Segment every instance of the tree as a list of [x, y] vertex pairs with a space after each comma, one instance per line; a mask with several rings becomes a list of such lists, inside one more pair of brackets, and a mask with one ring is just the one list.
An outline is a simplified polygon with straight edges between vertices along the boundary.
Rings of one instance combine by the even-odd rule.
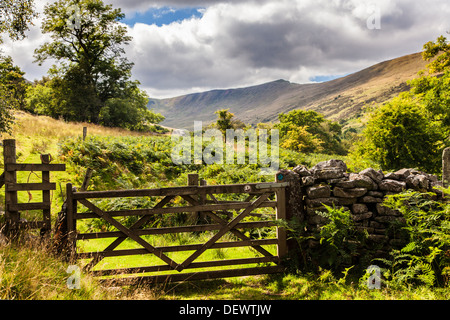
[[388, 169], [395, 170], [403, 168], [416, 168], [434, 173], [439, 171], [441, 154], [444, 143], [445, 134], [442, 130], [441, 123], [430, 120], [432, 117], [416, 98], [408, 93], [404, 93], [374, 111], [371, 115], [364, 132], [364, 139], [359, 146], [359, 151], [380, 164], [383, 169]]
[[227, 128], [228, 129], [245, 129], [246, 125], [241, 120], [237, 119], [233, 113], [229, 112], [229, 109], [223, 109], [215, 111], [215, 114], [217, 114], [217, 120], [216, 122], [211, 124], [210, 127], [215, 128], [216, 128], [221, 131], [224, 137], [225, 137]]
[[[42, 32], [51, 34], [52, 41], [44, 44], [35, 51], [36, 62], [41, 64], [48, 59], [53, 58], [59, 62], [59, 66], [54, 66], [49, 72], [53, 81], [52, 86], [57, 99], [57, 113], [67, 120], [86, 121], [97, 123], [107, 123], [112, 126], [125, 126], [124, 119], [115, 114], [107, 115], [107, 110], [115, 110], [119, 104], [124, 105], [132, 99], [134, 108], [141, 110], [147, 105], [148, 99], [145, 93], [138, 89], [139, 82], [130, 80], [133, 63], [129, 62], [123, 55], [125, 52], [123, 47], [131, 41], [131, 37], [127, 35], [127, 29], [118, 22], [125, 17], [120, 9], [115, 9], [110, 5], [106, 5], [100, 0], [59, 0], [46, 6], [44, 10], [45, 16], [42, 26]], [[127, 126], [139, 125], [137, 123], [128, 123]], [[134, 121], [140, 121], [135, 117], [128, 117]]]
[[[38, 15], [34, 10], [34, 0], [2, 0], [0, 6], [0, 33], [7, 33], [9, 37], [13, 40], [20, 40], [25, 38], [25, 32], [29, 29], [29, 25], [32, 24], [32, 20]], [[2, 41], [1, 36], [0, 38], [0, 44]]]
[[[9, 132], [14, 119], [12, 112], [12, 108], [24, 108], [26, 83], [23, 77], [24, 72], [14, 65], [11, 57], [7, 57], [0, 55], [0, 132]], [[20, 40], [24, 38], [30, 24], [32, 24], [32, 19], [37, 16], [33, 8], [33, 0], [2, 0], [0, 4], [0, 45], [3, 41], [2, 36], [5, 32], [13, 40]]]
[[341, 127], [338, 123], [327, 120], [321, 114], [311, 110], [293, 110], [286, 114], [283, 113], [279, 114], [279, 122], [275, 127], [280, 130], [281, 146], [294, 150], [304, 152], [325, 152], [329, 154], [345, 154], [346, 152], [343, 147], [340, 140], [341, 131]]
[[427, 70], [421, 71], [418, 78], [409, 81], [410, 91], [402, 94], [370, 114], [368, 123], [363, 135], [363, 140], [357, 147], [355, 153], [366, 156], [376, 161], [385, 169], [396, 169], [404, 167], [415, 167], [430, 172], [436, 173], [440, 172], [442, 150], [449, 145], [450, 121], [450, 47], [445, 37], [440, 36], [435, 43], [431, 41], [426, 43], [422, 55], [425, 60], [430, 60], [434, 58], [427, 66]]

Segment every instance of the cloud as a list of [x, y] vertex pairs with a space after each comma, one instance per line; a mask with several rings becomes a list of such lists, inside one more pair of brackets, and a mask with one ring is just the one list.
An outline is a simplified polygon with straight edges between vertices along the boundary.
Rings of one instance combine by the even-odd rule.
[[[185, 5], [205, 5], [205, 10], [202, 17], [158, 27], [139, 23], [130, 29], [130, 33], [134, 38], [133, 44], [127, 49], [131, 59], [136, 63], [134, 74], [148, 90], [151, 96], [204, 89], [243, 86], [281, 78], [296, 82], [306, 82], [313, 77], [347, 74], [381, 61], [421, 50], [424, 43], [446, 32], [449, 6], [439, 0], [426, 3], [406, 1], [373, 1], [340, 0], [298, 1], [286, 0], [260, 2], [250, 1], [225, 1], [212, 5], [207, 5], [211, 1], [180, 1]], [[368, 20], [379, 11], [380, 29], [368, 29]]]
[[[314, 79], [351, 73], [379, 62], [421, 50], [424, 43], [433, 40], [450, 29], [448, 20], [450, 5], [444, 0], [419, 1], [395, 0], [296, 0], [167, 0], [146, 1], [142, 0], [104, 0], [122, 9], [128, 17], [151, 10], [164, 8], [175, 11], [185, 8], [202, 8], [202, 15], [162, 25], [139, 23], [127, 27], [134, 40], [125, 48], [128, 59], [135, 63], [133, 75], [152, 97], [168, 97], [197, 91], [253, 85], [282, 78], [294, 82], [303, 83]], [[33, 50], [47, 38], [35, 29], [25, 41], [14, 44], [13, 59], [30, 75], [37, 75], [43, 70], [31, 63]], [[380, 29], [367, 28], [373, 22], [380, 22]]]

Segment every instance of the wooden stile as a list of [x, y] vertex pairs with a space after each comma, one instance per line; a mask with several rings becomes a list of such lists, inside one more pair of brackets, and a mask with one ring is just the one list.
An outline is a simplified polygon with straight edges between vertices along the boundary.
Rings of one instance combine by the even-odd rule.
[[[65, 164], [50, 164], [51, 160], [50, 154], [41, 154], [41, 163], [31, 164], [22, 164], [16, 163], [16, 148], [14, 139], [3, 140], [4, 156], [4, 172], [0, 177], [0, 186], [5, 186], [5, 207], [6, 225], [7, 233], [13, 236], [17, 234], [20, 229], [33, 229], [40, 228], [41, 235], [49, 234], [51, 227], [51, 195], [50, 191], [56, 189], [56, 184], [50, 181], [50, 171], [65, 171]], [[17, 171], [28, 171], [32, 172], [41, 171], [42, 177], [42, 181], [38, 183], [17, 183]], [[18, 203], [17, 191], [42, 191], [42, 202]], [[27, 211], [30, 210], [42, 210], [42, 221], [26, 221], [21, 218], [21, 211]]]

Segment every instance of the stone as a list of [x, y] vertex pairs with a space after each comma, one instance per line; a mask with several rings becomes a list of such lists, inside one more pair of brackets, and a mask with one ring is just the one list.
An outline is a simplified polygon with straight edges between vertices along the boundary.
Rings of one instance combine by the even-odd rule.
[[384, 197], [384, 193], [379, 191], [368, 191], [367, 194], [369, 196], [382, 198]]
[[342, 171], [342, 169], [335, 167], [337, 168], [330, 168], [314, 169], [313, 174], [314, 178], [324, 180], [342, 178], [344, 175], [344, 171]]
[[309, 224], [318, 225], [323, 225], [327, 223], [328, 223], [329, 219], [325, 217], [318, 215], [311, 215], [307, 217], [307, 221]]
[[344, 178], [338, 178], [334, 179], [328, 179], [325, 181], [329, 184], [336, 184], [342, 181], [343, 181]]
[[292, 170], [296, 173], [301, 177], [310, 176], [312, 175], [312, 173], [306, 166], [300, 165], [296, 167]]
[[375, 228], [373, 233], [375, 234], [386, 235], [386, 229], [384, 228]]
[[372, 168], [368, 168], [358, 173], [361, 175], [367, 176], [369, 177], [376, 182], [377, 182], [381, 181], [384, 177], [384, 175], [380, 169], [380, 171], [376, 171], [376, 170]]
[[383, 199], [382, 198], [378, 198], [370, 196], [365, 196], [360, 199], [360, 202], [365, 203], [382, 203], [383, 201]]
[[364, 175], [351, 173], [349, 176], [349, 181], [353, 181], [355, 187], [367, 188], [369, 190], [374, 190], [378, 189], [378, 185], [369, 177]]
[[352, 215], [352, 220], [356, 222], [356, 221], [360, 221], [370, 219], [373, 215], [373, 213], [371, 212], [367, 212], [365, 213], [356, 215]]
[[401, 216], [401, 214], [398, 210], [394, 210], [390, 208], [383, 206], [382, 203], [377, 203], [376, 205], [376, 209], [377, 213], [381, 216]]
[[411, 174], [411, 173], [411, 169], [401, 169], [393, 173], [399, 177], [399, 179], [404, 180]]
[[308, 198], [313, 199], [322, 198], [326, 198], [331, 196], [331, 189], [329, 185], [318, 185], [316, 186], [312, 186], [307, 188], [306, 190]]
[[325, 197], [327, 198], [308, 199], [307, 197], [306, 202], [307, 206], [311, 208], [314, 207], [320, 207], [324, 205], [331, 206], [335, 205], [339, 205], [339, 199], [338, 199], [334, 197]]
[[357, 198], [338, 198], [339, 205], [344, 206], [346, 206], [354, 204], [357, 202]]
[[367, 189], [366, 188], [362, 188], [344, 189], [339, 187], [335, 187], [333, 190], [333, 194], [335, 197], [344, 198], [357, 198], [362, 196], [366, 194], [367, 193]]
[[388, 172], [390, 173], [385, 174], [385, 179], [400, 180], [400, 175], [397, 174], [392, 172]]
[[347, 170], [347, 166], [344, 161], [340, 160], [332, 159], [331, 160], [325, 161], [320, 162], [315, 165], [311, 170], [313, 171], [321, 169], [330, 168], [339, 168], [341, 171], [346, 172]]
[[301, 177], [301, 180], [302, 186], [310, 186], [314, 184], [315, 182], [315, 181], [314, 177], [310, 176], [304, 176], [306, 177]]
[[402, 181], [400, 181], [389, 179], [385, 179], [378, 183], [380, 190], [394, 192], [398, 193], [401, 192], [406, 189], [406, 183]]
[[374, 221], [370, 221], [369, 227], [370, 226], [372, 228], [376, 229], [380, 229], [385, 228], [385, 225], [381, 223]]
[[429, 186], [429, 182], [427, 176], [423, 174], [410, 174], [406, 179], [405, 181], [408, 187], [414, 189], [418, 190], [419, 189], [428, 190]]
[[376, 222], [383, 223], [388, 223], [397, 220], [400, 222], [404, 222], [405, 220], [405, 219], [401, 217], [391, 216], [378, 216], [374, 218]]
[[390, 239], [386, 236], [384, 235], [373, 234], [369, 234], [369, 235], [368, 239], [374, 242], [381, 243], [386, 242]]
[[341, 181], [336, 184], [336, 186], [344, 189], [348, 189], [355, 188], [356, 186], [356, 182], [353, 180], [349, 180], [345, 181]]
[[365, 213], [369, 211], [367, 205], [365, 204], [353, 204], [352, 207], [352, 213], [356, 215]]

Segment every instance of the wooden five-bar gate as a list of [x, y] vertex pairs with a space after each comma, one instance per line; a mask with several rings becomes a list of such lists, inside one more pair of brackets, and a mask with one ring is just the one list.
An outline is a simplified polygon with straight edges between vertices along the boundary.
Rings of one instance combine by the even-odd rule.
[[[159, 283], [276, 273], [284, 270], [282, 263], [287, 251], [285, 230], [275, 223], [275, 219], [284, 219], [286, 214], [285, 184], [282, 180], [274, 183], [259, 183], [224, 185], [207, 185], [203, 179], [198, 186], [198, 175], [189, 175], [189, 186], [153, 189], [106, 191], [78, 191], [67, 183], [67, 217], [68, 239], [72, 260], [84, 265], [84, 271], [99, 277], [100, 281], [105, 281], [122, 284], [133, 284], [145, 282]], [[99, 198], [103, 204], [107, 198], [136, 198], [138, 197], [151, 197], [159, 200], [152, 208], [112, 211], [101, 209]], [[163, 237], [185, 232], [194, 233], [210, 232], [210, 239], [202, 243], [161, 246], [151, 243], [149, 236], [159, 235]], [[203, 222], [199, 223], [195, 220], [187, 225], [157, 227], [145, 226], [157, 216], [182, 213], [201, 216]], [[246, 247], [252, 248], [253, 257], [235, 257], [231, 259], [218, 259], [206, 261], [198, 258], [206, 251], [212, 249]], [[99, 262], [111, 257], [122, 257], [132, 255], [138, 255], [154, 262], [150, 265], [105, 269], [109, 264]], [[114, 227], [115, 231], [82, 232], [79, 230], [77, 222], [83, 219], [101, 219]], [[90, 251], [78, 245], [81, 241], [92, 241], [106, 238], [114, 239], [101, 251]], [[272, 235], [267, 238], [253, 237], [244, 231], [255, 228], [273, 228]], [[120, 217], [138, 216], [132, 225], [125, 226]], [[118, 247], [128, 238], [138, 245], [132, 248]], [[217, 200], [232, 194], [241, 195], [240, 200]], [[185, 252], [184, 258], [170, 257], [174, 252]], [[227, 233], [232, 234], [223, 241], [219, 241]], [[268, 208], [265, 213], [256, 213], [262, 208]], [[198, 272], [185, 272], [195, 268]], [[160, 262], [155, 264], [154, 256]]]

